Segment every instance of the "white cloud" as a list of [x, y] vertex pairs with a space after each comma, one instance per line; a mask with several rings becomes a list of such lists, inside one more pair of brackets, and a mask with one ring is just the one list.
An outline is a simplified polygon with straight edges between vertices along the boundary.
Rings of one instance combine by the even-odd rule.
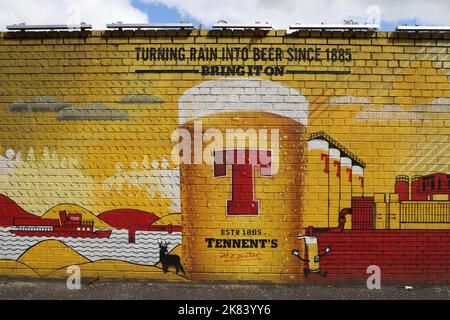
[[429, 121], [442, 118], [442, 114], [450, 114], [450, 99], [446, 98], [437, 98], [427, 104], [413, 106], [408, 110], [404, 109], [398, 105], [385, 105], [382, 107], [365, 107], [355, 116], [355, 120], [376, 120], [380, 121], [395, 120], [406, 121], [410, 120]]
[[403, 109], [397, 105], [386, 105], [381, 108], [365, 108], [355, 116], [355, 121], [366, 120], [381, 121], [396, 120], [405, 121], [416, 120], [425, 121], [429, 119], [426, 114], [414, 110], [408, 111]]
[[[342, 23], [344, 19], [350, 18], [362, 22], [379, 22], [380, 17], [384, 22], [395, 23], [405, 19], [416, 19], [422, 24], [448, 24], [450, 16], [450, 1], [434, 0], [319, 0], [229, 0], [225, 1], [213, 0], [138, 0], [142, 3], [153, 4], [163, 4], [178, 11], [184, 19], [194, 18], [204, 24], [209, 25], [223, 19], [229, 22], [250, 23], [255, 21], [270, 22], [277, 28], [286, 29], [289, 24], [299, 23]], [[148, 22], [148, 15], [131, 4], [133, 0], [0, 0], [0, 30], [4, 30], [6, 25], [23, 22], [30, 24], [66, 24], [78, 23], [82, 21], [93, 24], [96, 29], [104, 29], [106, 24], [117, 21], [132, 22]]]
[[336, 97], [338, 96], [330, 98], [329, 103], [333, 105], [336, 104], [370, 104], [371, 102], [370, 98], [364, 97], [344, 96]]
[[6, 25], [24, 22], [28, 24], [79, 24], [81, 21], [92, 24], [95, 29], [105, 29], [106, 24], [118, 21], [129, 22], [147, 22], [148, 18], [146, 14], [133, 6], [130, 0], [31, 0], [0, 0], [0, 30], [6, 30]]
[[211, 24], [223, 19], [229, 22], [244, 23], [251, 23], [255, 21], [270, 22], [277, 28], [287, 28], [289, 24], [299, 23], [342, 23], [344, 19], [351, 18], [360, 22], [377, 22], [380, 17], [384, 22], [396, 23], [404, 19], [416, 19], [423, 24], [448, 24], [450, 16], [450, 1], [434, 0], [411, 0], [407, 1], [395, 0], [291, 0], [229, 0], [225, 1], [211, 0], [139, 0], [145, 3], [164, 4], [170, 8], [176, 8], [184, 17], [192, 17], [205, 24]]
[[414, 110], [418, 112], [423, 112], [438, 113], [436, 114], [442, 113], [449, 114], [450, 112], [450, 99], [448, 98], [437, 98], [428, 104], [415, 106]]

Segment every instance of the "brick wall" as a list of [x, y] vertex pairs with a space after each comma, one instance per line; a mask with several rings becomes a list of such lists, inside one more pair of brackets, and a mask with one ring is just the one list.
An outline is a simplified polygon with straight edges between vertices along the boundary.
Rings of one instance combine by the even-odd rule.
[[[196, 280], [257, 281], [303, 283], [305, 267], [311, 273], [328, 271], [327, 280], [364, 279], [368, 264], [377, 264], [389, 280], [447, 281], [449, 195], [450, 153], [448, 148], [450, 132], [449, 33], [284, 32], [222, 31], [193, 30], [189, 31], [112, 31], [0, 33], [0, 263], [0, 274], [16, 276], [66, 277], [66, 267], [76, 264], [85, 277], [165, 279], [180, 281]], [[435, 180], [436, 190], [423, 190], [423, 204], [399, 197], [394, 187], [398, 175]], [[352, 198], [373, 198], [372, 225], [363, 230], [352, 224]], [[308, 266], [298, 259], [322, 254], [327, 246], [333, 249], [319, 262], [309, 261]], [[239, 166], [229, 162], [239, 151], [247, 152]], [[406, 203], [416, 211], [405, 214]], [[307, 278], [322, 282], [317, 274]]]
[[[341, 234], [319, 234], [320, 249], [322, 253], [328, 245], [335, 254], [324, 257], [321, 263], [321, 268], [324, 272], [328, 272], [327, 279], [333, 281], [346, 282], [364, 282], [370, 274], [367, 270], [369, 266], [375, 265], [380, 267], [382, 272], [381, 277], [382, 282], [399, 283], [410, 283], [414, 282], [429, 283], [436, 283], [449, 282], [449, 254], [448, 231], [433, 231], [401, 230], [395, 231], [377, 230], [372, 232], [352, 231], [345, 231]], [[325, 281], [316, 276], [309, 281]]]

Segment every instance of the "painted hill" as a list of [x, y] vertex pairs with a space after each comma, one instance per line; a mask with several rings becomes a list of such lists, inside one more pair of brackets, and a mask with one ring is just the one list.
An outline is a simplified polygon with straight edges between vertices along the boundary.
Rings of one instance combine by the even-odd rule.
[[[156, 280], [179, 281], [191, 282], [187, 279], [181, 274], [178, 275], [173, 272], [164, 273], [162, 268], [154, 266], [148, 266], [133, 264], [128, 262], [116, 260], [98, 260], [100, 261], [90, 262], [78, 265], [80, 267], [81, 273], [84, 278], [116, 278], [148, 280]], [[67, 278], [66, 270], [60, 269], [49, 274], [45, 277], [52, 278]]]
[[98, 215], [98, 219], [99, 218], [115, 228], [122, 229], [128, 229], [133, 228], [138, 229], [141, 227], [147, 227], [157, 220], [158, 220], [158, 216], [154, 214], [145, 211], [134, 209], [117, 209], [115, 210], [107, 211], [102, 213]]
[[181, 225], [181, 214], [177, 213], [173, 214], [170, 214], [162, 217], [153, 223], [153, 225], [170, 225], [177, 226]]
[[83, 221], [92, 221], [95, 228], [104, 229], [109, 229], [113, 228], [107, 223], [93, 213], [85, 209], [80, 206], [73, 204], [62, 204], [54, 207], [48, 210], [41, 218], [48, 219], [55, 219], [59, 220], [59, 211], [65, 210], [69, 213], [75, 212], [77, 213], [81, 213]]
[[0, 195], [0, 227], [5, 227], [12, 226], [15, 218], [28, 219], [38, 219], [40, 217], [27, 212], [11, 199], [4, 195]]
[[36, 277], [40, 275], [34, 270], [28, 266], [21, 262], [20, 262], [13, 260], [0, 260], [0, 276], [7, 276], [28, 277]]
[[22, 254], [17, 261], [22, 263], [28, 266], [34, 270], [40, 275], [43, 276], [58, 269], [73, 265], [90, 262], [90, 261], [60, 241], [54, 240], [45, 240], [28, 249], [25, 253]]

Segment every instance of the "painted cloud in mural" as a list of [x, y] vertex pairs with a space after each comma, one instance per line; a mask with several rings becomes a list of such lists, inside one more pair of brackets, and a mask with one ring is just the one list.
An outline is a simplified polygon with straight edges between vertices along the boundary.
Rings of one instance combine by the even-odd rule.
[[12, 112], [58, 112], [63, 109], [69, 107], [69, 103], [61, 102], [52, 97], [46, 96], [41, 96], [30, 99], [21, 101], [21, 100], [14, 103], [9, 106], [9, 111]]
[[140, 94], [136, 94], [138, 95], [131, 95], [126, 97], [121, 100], [122, 103], [139, 104], [147, 104], [160, 103], [164, 103], [164, 101], [161, 97], [152, 95]]
[[357, 120], [372, 120], [376, 121], [379, 120], [383, 121], [394, 120], [405, 120], [403, 121], [412, 120], [428, 120], [428, 118], [425, 114], [418, 112], [413, 109], [409, 111], [404, 109], [397, 105], [386, 105], [382, 107], [364, 107], [362, 111], [357, 114], [355, 118]]
[[127, 111], [122, 109], [115, 109], [106, 107], [102, 104], [89, 104], [84, 108], [80, 108], [72, 106], [62, 109], [58, 114], [58, 120], [129, 120], [129, 116]]
[[439, 113], [443, 114], [447, 114], [450, 113], [450, 99], [448, 98], [438, 98], [427, 104], [414, 106], [413, 109], [418, 112]]
[[373, 105], [369, 107], [364, 107], [361, 112], [358, 113], [355, 118], [357, 120], [382, 120], [380, 121], [395, 120], [407, 121], [411, 120], [428, 121], [433, 120], [433, 116], [439, 116], [439, 114], [446, 114], [450, 113], [450, 99], [446, 98], [437, 98], [429, 103], [420, 105], [414, 105], [407, 109], [397, 105], [386, 105], [379, 107]]
[[332, 104], [370, 104], [371, 102], [371, 100], [369, 98], [365, 97], [345, 96], [340, 96], [342, 97], [334, 97], [330, 98], [329, 103]]

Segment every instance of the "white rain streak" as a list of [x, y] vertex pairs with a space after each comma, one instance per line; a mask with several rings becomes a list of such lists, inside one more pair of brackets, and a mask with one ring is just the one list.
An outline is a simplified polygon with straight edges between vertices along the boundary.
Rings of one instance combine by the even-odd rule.
[[423, 53], [424, 50], [420, 50], [417, 54], [423, 54], [423, 56], [419, 57], [419, 60], [434, 61], [438, 60], [442, 60], [442, 55], [447, 53], [447, 48], [442, 48], [434, 47], [430, 49], [425, 50], [427, 51], [426, 53]]
[[[449, 50], [445, 47], [441, 48], [437, 53], [436, 50], [438, 50], [438, 46], [430, 49], [426, 49], [427, 48], [423, 47], [415, 54], [419, 55], [417, 59], [424, 61], [438, 61], [444, 64], [446, 62], [450, 62], [447, 60], [450, 55], [447, 51]], [[445, 70], [447, 76], [449, 76], [450, 74], [450, 68], [449, 68], [444, 65], [443, 65], [443, 69]], [[427, 50], [428, 54], [423, 52]]]
[[[417, 159], [418, 155], [419, 155], [426, 150], [428, 150], [429, 146], [430, 146], [438, 140], [438, 139], [436, 136], [433, 140], [425, 145], [426, 142], [425, 142], [421, 144], [423, 146], [418, 152], [417, 149], [413, 149], [402, 159], [401, 163], [404, 163], [406, 160], [407, 162], [397, 171], [403, 172], [406, 168], [409, 165], [414, 161]], [[414, 156], [413, 154], [416, 152], [416, 153]]]
[[[436, 48], [434, 47], [432, 48], [429, 50], [428, 49], [428, 53], [424, 53], [422, 52], [423, 56], [418, 59], [422, 60], [428, 60], [428, 56], [429, 57], [431, 53], [433, 53]], [[422, 49], [424, 49], [423, 51], [425, 51], [425, 48]]]
[[[437, 142], [436, 139], [428, 144], [413, 156], [409, 157], [409, 161], [398, 171], [410, 173], [414, 171], [418, 172], [429, 173], [433, 173], [435, 169], [439, 167], [444, 161], [448, 160], [449, 154], [447, 140], [447, 136], [442, 140]], [[449, 164], [447, 163], [442, 166], [438, 172], [449, 171], [444, 168]], [[416, 169], [419, 165], [423, 165], [420, 169]], [[434, 166], [432, 162], [438, 159]], [[432, 165], [427, 171], [427, 166], [431, 166]], [[428, 156], [433, 155], [431, 158]], [[408, 157], [402, 158], [407, 159]]]
[[407, 170], [407, 172], [411, 172], [420, 164], [433, 152], [440, 146], [438, 145], [437, 145], [432, 148], [433, 149], [428, 150], [428, 151], [424, 156], [414, 163], [414, 165]]
[[441, 48], [439, 52], [432, 56], [431, 60], [436, 61], [434, 60], [438, 60], [442, 61], [444, 58], [445, 57], [444, 54], [447, 54], [447, 48]]
[[0, 259], [9, 259], [16, 260], [26, 251], [31, 247], [45, 240], [57, 240], [63, 243], [88, 259], [94, 261], [105, 259], [111, 259], [124, 261], [144, 265], [155, 265], [159, 260], [159, 242], [169, 242], [168, 251], [172, 250], [176, 246], [181, 244], [182, 237], [180, 232], [169, 233], [163, 232], [136, 231], [135, 243], [128, 243], [128, 231], [114, 229], [109, 238], [82, 238], [17, 236], [10, 232], [13, 228], [0, 228]]
[[[427, 173], [441, 172], [445, 172], [450, 173], [450, 167], [449, 169], [450, 163], [450, 150], [447, 150], [447, 152], [442, 156], [438, 159], [437, 163], [430, 168], [429, 168]], [[447, 149], [448, 145], [447, 145], [446, 149]]]
[[445, 155], [441, 157], [440, 157], [442, 153], [443, 153], [448, 150], [449, 145], [447, 144], [445, 147], [440, 150], [424, 164], [423, 165], [418, 171], [424, 172], [425, 171], [426, 171], [427, 166], [429, 166], [437, 159], [438, 159], [437, 161], [441, 160], [446, 158]]
[[[419, 170], [425, 173], [444, 172], [449, 172], [449, 168], [450, 164], [449, 157], [447, 137], [445, 137], [438, 145], [428, 152], [426, 156], [419, 160], [418, 159], [421, 154], [432, 144], [436, 142], [437, 138], [427, 145], [417, 153], [415, 157], [410, 157], [409, 160], [399, 171], [403, 172], [412, 162], [416, 161], [416, 163], [408, 172], [412, 171], [425, 160], [424, 158], [439, 147], [440, 143], [446, 145], [440, 150], [424, 165]], [[428, 104], [416, 106], [413, 109], [420, 112], [427, 111], [436, 114], [448, 113], [450, 104], [450, 100], [445, 98], [438, 98]], [[425, 56], [420, 58], [420, 60], [431, 59], [438, 57], [440, 61], [444, 61], [449, 55], [446, 48], [442, 48], [435, 56]], [[410, 155], [410, 153], [407, 157], [403, 158], [403, 161], [406, 161]], [[450, 70], [446, 72], [450, 76]], [[427, 171], [427, 166], [431, 165], [431, 166]], [[438, 161], [433, 165], [434, 160]], [[433, 52], [436, 50], [431, 50], [429, 51]]]

